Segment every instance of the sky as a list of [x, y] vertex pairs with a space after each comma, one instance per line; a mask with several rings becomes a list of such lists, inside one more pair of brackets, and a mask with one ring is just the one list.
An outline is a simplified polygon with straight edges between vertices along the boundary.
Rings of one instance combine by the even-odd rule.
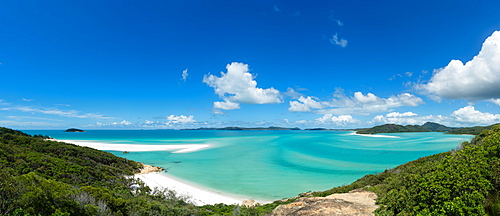
[[19, 1], [7, 0], [0, 3], [0, 126], [18, 129], [62, 129], [72, 127], [88, 129], [169, 129], [236, 126], [247, 127], [352, 128], [369, 127], [388, 123], [403, 124], [421, 124], [430, 121], [456, 127], [494, 124], [500, 121], [500, 1], [438, 1], [340, 0], [286, 1], [272, 0], [236, 1], [164, 0], [132, 1], [91, 0], [83, 1]]

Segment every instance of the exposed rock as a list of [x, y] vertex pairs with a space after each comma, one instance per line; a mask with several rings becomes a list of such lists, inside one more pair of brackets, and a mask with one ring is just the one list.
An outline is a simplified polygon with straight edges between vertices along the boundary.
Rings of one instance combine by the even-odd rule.
[[248, 200], [244, 200], [242, 203], [243, 206], [247, 207], [251, 207], [255, 205], [255, 200], [250, 199]]
[[376, 194], [370, 191], [359, 191], [355, 190], [348, 193], [340, 194], [335, 194], [325, 197], [302, 197], [290, 204], [278, 206], [269, 216], [283, 216], [287, 215], [294, 216], [322, 216], [326, 215], [339, 216], [371, 216], [373, 211], [379, 207], [375, 204]]
[[149, 165], [143, 164], [143, 168], [141, 169], [139, 173], [134, 173], [139, 175], [142, 174], [147, 174], [153, 172], [160, 172], [164, 170], [164, 168], [160, 167], [156, 167]]

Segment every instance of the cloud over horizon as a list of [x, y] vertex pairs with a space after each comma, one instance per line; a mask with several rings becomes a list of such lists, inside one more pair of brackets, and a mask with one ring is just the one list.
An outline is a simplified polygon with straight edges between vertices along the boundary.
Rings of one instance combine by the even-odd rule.
[[267, 89], [259, 88], [257, 87], [257, 83], [254, 76], [249, 71], [248, 65], [237, 62], [233, 62], [230, 64], [226, 65], [227, 73], [220, 72], [221, 76], [219, 77], [214, 75], [208, 74], [203, 77], [203, 82], [214, 89], [215, 93], [222, 99], [225, 101], [221, 102], [214, 102], [214, 108], [218, 109], [229, 110], [239, 109], [240, 108], [239, 104], [271, 104], [282, 103], [281, 95], [279, 91], [271, 87]]
[[387, 98], [381, 98], [371, 93], [364, 94], [361, 92], [355, 92], [353, 97], [347, 97], [340, 88], [335, 93], [335, 98], [329, 101], [320, 101], [310, 96], [306, 97], [301, 96], [297, 101], [290, 101], [289, 111], [294, 112], [314, 112], [320, 114], [349, 115], [369, 115], [373, 113], [377, 113], [390, 111], [395, 108], [405, 106], [409, 106], [413, 107], [424, 103], [421, 98], [409, 93], [402, 93], [398, 95], [394, 95]]
[[500, 106], [499, 98], [500, 100], [500, 31], [495, 31], [492, 35], [485, 40], [479, 53], [469, 61], [464, 64], [459, 60], [451, 60], [449, 64], [443, 68], [435, 70], [433, 75], [429, 82], [425, 84], [419, 84], [415, 85], [416, 90], [420, 90], [429, 95], [435, 100], [448, 99], [462, 99], [471, 101], [482, 100], [489, 100]]

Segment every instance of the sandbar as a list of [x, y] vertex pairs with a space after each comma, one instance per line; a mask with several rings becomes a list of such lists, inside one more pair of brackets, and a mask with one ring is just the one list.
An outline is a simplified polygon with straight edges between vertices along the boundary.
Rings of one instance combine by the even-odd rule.
[[[178, 195], [189, 198], [187, 200], [197, 206], [210, 205], [221, 203], [230, 205], [233, 204], [242, 205], [245, 201], [247, 204], [250, 198], [241, 197], [227, 194], [192, 184], [186, 182], [176, 178], [164, 172], [150, 172], [146, 174], [135, 174], [134, 178], [140, 179], [148, 186], [152, 189], [157, 188], [164, 188], [176, 191]], [[173, 145], [151, 145], [129, 144], [109, 144], [89, 141], [73, 140], [57, 140], [57, 141], [75, 144], [75, 145], [84, 146], [101, 150], [130, 151], [150, 151], [177, 150], [172, 153], [184, 153], [202, 150], [210, 147], [212, 145], [206, 144], [195, 144]], [[255, 200], [255, 203], [263, 204], [272, 202], [265, 200]]]
[[386, 135], [376, 134], [359, 134], [355, 132], [354, 132], [349, 135], [356, 135], [360, 136], [373, 137], [388, 138], [401, 138], [397, 136]]
[[91, 141], [73, 140], [57, 140], [57, 141], [75, 144], [76, 145], [88, 147], [93, 148], [100, 150], [121, 151], [137, 152], [152, 151], [174, 151], [171, 153], [185, 153], [198, 151], [212, 147], [210, 144], [194, 144], [172, 145], [153, 145], [131, 144], [112, 144], [96, 142]]

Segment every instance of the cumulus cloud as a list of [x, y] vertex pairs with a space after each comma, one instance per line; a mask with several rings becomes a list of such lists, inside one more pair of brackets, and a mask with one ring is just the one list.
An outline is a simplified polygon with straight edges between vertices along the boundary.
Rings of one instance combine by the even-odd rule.
[[498, 123], [500, 122], [500, 114], [498, 114], [484, 113], [477, 110], [476, 111], [474, 106], [469, 105], [469, 106], [464, 107], [453, 112], [451, 115], [453, 117], [459, 122], [464, 123], [471, 123], [481, 125], [487, 125], [491, 124]]
[[317, 101], [313, 98], [309, 96], [307, 97], [300, 96], [298, 100], [299, 101], [290, 101], [289, 104], [290, 104], [289, 111], [296, 112], [307, 112], [311, 111], [312, 108], [316, 109], [320, 109], [324, 107], [324, 105], [320, 102]]
[[500, 114], [483, 113], [483, 112], [476, 110], [474, 106], [470, 105], [459, 109], [453, 112], [450, 116], [436, 115], [420, 116], [415, 113], [411, 112], [400, 113], [398, 112], [392, 112], [385, 115], [378, 115], [373, 118], [368, 124], [377, 125], [391, 123], [389, 124], [412, 125], [421, 125], [427, 122], [434, 122], [450, 126], [456, 127], [465, 126], [488, 125], [494, 124], [500, 122]]
[[182, 71], [182, 80], [185, 81], [187, 80], [188, 74], [188, 69], [186, 69]]
[[178, 116], [174, 115], [171, 115], [167, 117], [168, 122], [166, 123], [169, 124], [185, 124], [197, 122], [194, 120], [194, 116], [190, 115], [191, 116], [186, 116], [182, 115]]
[[487, 38], [483, 44], [480, 53], [464, 64], [459, 60], [452, 60], [446, 67], [435, 70], [433, 75], [429, 82], [425, 84], [420, 84], [414, 85], [416, 89], [421, 90], [428, 94], [433, 98], [440, 101], [442, 98], [449, 99], [481, 100], [496, 99], [500, 99], [500, 31], [495, 31], [491, 36]]
[[284, 95], [293, 99], [297, 99], [301, 97], [302, 95], [303, 97], [303, 94], [299, 92], [297, 92], [294, 88], [288, 87], [286, 93], [285, 91]]
[[217, 109], [229, 110], [240, 109], [239, 103], [235, 103], [230, 101], [225, 101], [223, 102], [214, 102], [214, 108]]
[[412, 125], [421, 125], [427, 122], [431, 122], [444, 123], [450, 126], [451, 122], [451, 118], [440, 115], [418, 116], [418, 114], [411, 112], [406, 112], [402, 113], [396, 112], [392, 112], [385, 115], [377, 115], [370, 121], [368, 123], [373, 125], [386, 124]]
[[301, 96], [298, 101], [290, 101], [290, 106], [289, 111], [294, 111], [307, 112], [312, 111], [321, 114], [348, 115], [368, 115], [374, 113], [386, 112], [398, 107], [407, 106], [417, 106], [424, 103], [422, 99], [409, 93], [404, 93], [397, 95], [390, 96], [389, 98], [381, 98], [371, 93], [364, 94], [361, 92], [355, 92], [353, 97], [347, 97], [340, 88], [334, 93], [335, 99], [328, 101], [320, 101], [314, 98]]
[[283, 102], [279, 91], [273, 88], [264, 89], [257, 87], [257, 83], [254, 79], [255, 77], [249, 72], [248, 65], [242, 63], [234, 62], [226, 66], [227, 71], [226, 73], [222, 72], [220, 77], [208, 74], [204, 76], [203, 80], [208, 86], [213, 87], [215, 92], [225, 102], [215, 102], [213, 108], [230, 110], [233, 109], [240, 109], [239, 104], [270, 104], [281, 103]]
[[343, 47], [343, 48], [347, 46], [348, 41], [346, 39], [342, 38], [339, 39], [337, 32], [335, 35], [334, 34], [330, 40], [330, 43]]
[[352, 115], [345, 115], [335, 116], [331, 114], [325, 114], [325, 115], [315, 120], [319, 123], [322, 124], [333, 124], [339, 126], [345, 126], [351, 124], [357, 123], [360, 121], [350, 116]]
[[120, 122], [104, 123], [100, 122], [96, 122], [95, 125], [87, 125], [89, 126], [106, 127], [125, 127], [135, 125], [129, 121], [125, 120], [123, 120]]
[[491, 102], [495, 104], [500, 106], [500, 99], [490, 99], [490, 103]]
[[385, 116], [390, 118], [399, 117], [406, 117], [417, 116], [417, 114], [412, 112], [398, 113], [400, 112], [392, 112], [388, 114]]

